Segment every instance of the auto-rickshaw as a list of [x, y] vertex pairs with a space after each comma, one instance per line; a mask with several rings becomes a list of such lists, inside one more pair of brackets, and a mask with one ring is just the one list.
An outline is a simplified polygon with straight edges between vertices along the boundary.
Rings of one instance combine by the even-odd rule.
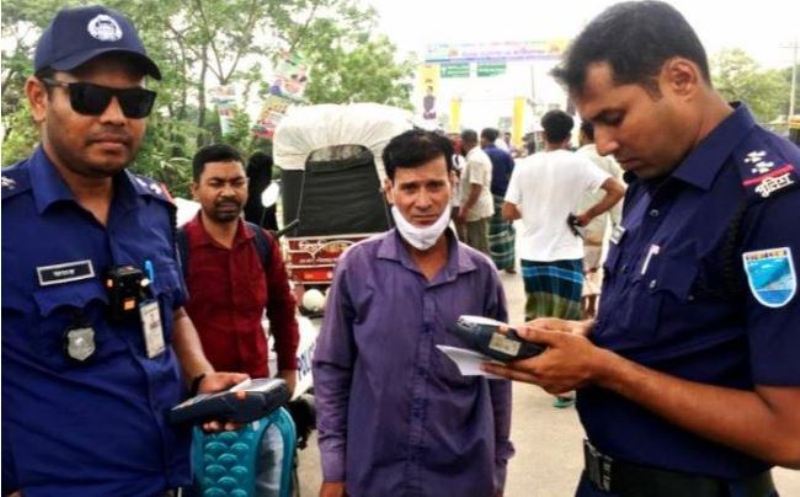
[[[382, 191], [385, 170], [382, 160], [383, 149], [391, 138], [413, 127], [411, 112], [402, 109], [378, 104], [358, 103], [346, 105], [328, 104], [294, 108], [280, 123], [275, 132], [273, 144], [274, 162], [281, 170], [283, 220], [285, 226], [297, 219], [299, 224], [284, 237], [287, 265], [299, 302], [304, 303], [303, 294], [310, 288], [325, 290], [331, 284], [335, 263], [346, 249], [359, 241], [392, 227], [390, 212]], [[320, 311], [321, 303], [313, 309], [304, 306], [306, 311]]]

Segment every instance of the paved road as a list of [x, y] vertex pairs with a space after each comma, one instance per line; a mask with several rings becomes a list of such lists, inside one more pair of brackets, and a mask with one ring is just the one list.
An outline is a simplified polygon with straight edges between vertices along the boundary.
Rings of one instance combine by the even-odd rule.
[[[573, 495], [576, 480], [582, 466], [581, 443], [583, 432], [574, 409], [556, 409], [552, 407], [552, 398], [541, 390], [530, 385], [516, 384], [514, 388], [512, 439], [516, 447], [516, 455], [510, 462], [505, 497], [569, 497]], [[300, 454], [301, 496], [308, 497], [317, 495], [321, 479], [319, 464], [319, 454], [314, 440], [313, 444]], [[522, 321], [524, 296], [520, 277], [503, 274], [502, 278], [509, 301], [509, 309], [512, 322]], [[778, 469], [773, 472], [782, 497], [800, 497], [800, 471]]]

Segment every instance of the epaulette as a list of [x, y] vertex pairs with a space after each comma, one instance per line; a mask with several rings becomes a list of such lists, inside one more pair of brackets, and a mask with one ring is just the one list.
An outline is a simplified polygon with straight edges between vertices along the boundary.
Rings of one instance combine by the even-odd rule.
[[0, 180], [0, 188], [2, 191], [2, 199], [3, 201], [30, 190], [31, 186], [30, 179], [27, 168], [21, 167], [24, 161], [2, 169]]
[[785, 143], [779, 138], [766, 131], [757, 128], [733, 150], [733, 159], [737, 166], [740, 176], [742, 185], [746, 192], [747, 202], [762, 201], [795, 189], [800, 185], [800, 176], [797, 171], [800, 166], [800, 153], [792, 154], [791, 144]]
[[139, 194], [153, 197], [170, 204], [174, 205], [174, 200], [164, 184], [150, 178], [127, 171], [126, 172], [131, 183]]

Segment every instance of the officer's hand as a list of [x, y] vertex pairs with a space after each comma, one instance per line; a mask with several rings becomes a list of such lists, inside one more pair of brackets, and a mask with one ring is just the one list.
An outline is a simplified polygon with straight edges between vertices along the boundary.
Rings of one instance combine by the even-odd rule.
[[537, 327], [519, 326], [516, 331], [522, 339], [544, 345], [548, 348], [541, 354], [533, 358], [511, 362], [505, 365], [486, 363], [481, 366], [484, 371], [509, 379], [538, 385], [551, 394], [562, 394], [591, 383], [610, 352], [595, 346], [585, 337], [581, 335]]
[[228, 389], [248, 379], [248, 375], [243, 373], [221, 372], [212, 372], [205, 375], [198, 386], [198, 393], [214, 393]]
[[277, 375], [278, 377], [282, 379], [286, 382], [290, 397], [294, 395], [297, 379], [297, 370], [280, 370]]
[[319, 497], [346, 497], [345, 482], [323, 482], [320, 490]]
[[[213, 393], [228, 389], [248, 379], [249, 375], [241, 373], [219, 372], [207, 373], [198, 386], [198, 393]], [[230, 422], [226, 422], [218, 420], [203, 423], [202, 428], [205, 432], [229, 431], [233, 431], [241, 427], [241, 424]], [[244, 397], [247, 393], [243, 391], [240, 394]]]
[[22, 497], [22, 495], [21, 491], [16, 491], [12, 493], [7, 495], [7, 497]]

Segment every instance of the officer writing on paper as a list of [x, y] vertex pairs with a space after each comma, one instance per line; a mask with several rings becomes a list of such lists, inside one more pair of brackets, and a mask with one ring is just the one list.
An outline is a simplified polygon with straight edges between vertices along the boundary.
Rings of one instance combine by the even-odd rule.
[[585, 468], [577, 496], [718, 497], [771, 497], [777, 495], [769, 471], [774, 464], [800, 468], [800, 333], [797, 328], [800, 312], [795, 268], [800, 261], [798, 166], [800, 149], [756, 125], [745, 104], [725, 102], [711, 85], [705, 52], [697, 36], [680, 13], [666, 3], [646, 1], [616, 4], [591, 22], [576, 39], [555, 75], [566, 85], [583, 119], [593, 122], [598, 152], [615, 155], [630, 181], [622, 222], [612, 237], [599, 313], [593, 323], [540, 319], [519, 328], [525, 338], [549, 347], [542, 355], [504, 367], [486, 366], [488, 371], [535, 384], [554, 394], [578, 388], [577, 406], [588, 437]]
[[153, 108], [155, 93], [145, 87], [145, 76], [160, 79], [159, 69], [148, 56], [132, 24], [118, 12], [100, 6], [61, 10], [39, 40], [34, 59], [35, 73], [24, 86], [33, 117], [40, 130], [41, 144], [30, 157], [2, 172], [2, 320], [2, 482], [3, 496], [170, 496], [190, 482], [190, 431], [169, 426], [165, 414], [180, 401], [190, 383], [201, 392], [219, 391], [245, 379], [247, 375], [215, 372], [202, 352], [195, 329], [181, 307], [186, 295], [175, 258], [173, 225], [175, 209], [160, 184], [125, 171], [135, 156], [145, 131], [145, 119]]

